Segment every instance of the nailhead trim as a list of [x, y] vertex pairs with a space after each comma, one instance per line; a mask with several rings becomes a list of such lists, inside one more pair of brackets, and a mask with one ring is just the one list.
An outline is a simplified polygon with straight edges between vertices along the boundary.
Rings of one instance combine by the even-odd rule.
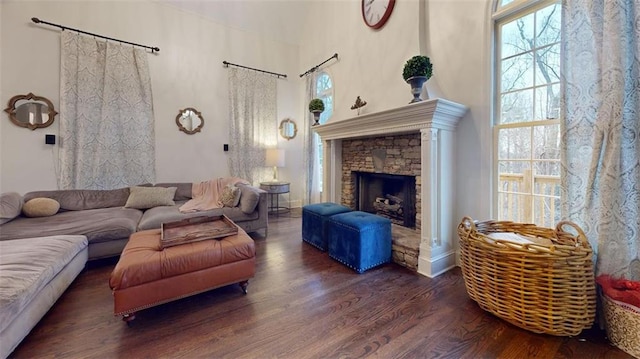
[[337, 261], [354, 270], [360, 274], [367, 270], [378, 266], [384, 264], [388, 263], [388, 261], [383, 261], [372, 265], [368, 267], [361, 268], [357, 268], [354, 266], [346, 262], [339, 258], [335, 257], [336, 256], [329, 254], [331, 255], [328, 256]]
[[390, 223], [370, 224], [368, 227], [364, 228], [353, 227], [353, 226], [340, 222], [332, 218], [329, 221], [330, 225], [331, 224], [337, 225], [350, 230], [355, 231], [359, 233], [362, 233], [366, 231], [377, 230], [383, 228], [383, 229], [391, 226], [391, 224]]
[[302, 240], [306, 243], [324, 252], [328, 251], [324, 249], [320, 246], [315, 243], [312, 242], [304, 238]]
[[[179, 300], [185, 298], [199, 294], [219, 288], [235, 284], [239, 284], [245, 280], [242, 280], [238, 282], [231, 282], [226, 284], [210, 287], [210, 288], [192, 292], [178, 296], [163, 300], [139, 306], [122, 312], [114, 313], [114, 316], [116, 316], [135, 313], [139, 311], [160, 305]], [[251, 278], [246, 279], [247, 283]], [[115, 296], [115, 292], [112, 292], [112, 295]]]

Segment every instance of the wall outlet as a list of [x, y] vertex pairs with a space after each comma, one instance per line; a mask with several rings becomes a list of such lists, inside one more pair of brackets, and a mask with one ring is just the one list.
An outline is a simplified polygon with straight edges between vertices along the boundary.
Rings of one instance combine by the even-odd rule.
[[54, 145], [55, 145], [56, 141], [56, 136], [52, 134], [46, 134], [45, 137], [45, 144]]
[[228, 144], [224, 144], [223, 147], [223, 149], [225, 152], [229, 150], [229, 146]]

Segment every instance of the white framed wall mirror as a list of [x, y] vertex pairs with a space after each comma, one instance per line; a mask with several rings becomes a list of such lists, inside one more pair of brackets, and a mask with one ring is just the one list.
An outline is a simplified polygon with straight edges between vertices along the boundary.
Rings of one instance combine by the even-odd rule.
[[200, 112], [193, 108], [186, 108], [183, 110], [179, 110], [179, 113], [176, 118], [176, 123], [180, 131], [184, 132], [191, 135], [201, 131], [204, 124], [204, 120]]
[[51, 101], [46, 98], [30, 93], [26, 95], [16, 95], [9, 100], [7, 108], [4, 111], [8, 113], [11, 122], [20, 127], [28, 128], [34, 130], [37, 128], [44, 128], [49, 126], [54, 122], [54, 118], [59, 113], [55, 110]]
[[284, 138], [288, 140], [295, 138], [295, 137], [297, 133], [297, 126], [295, 122], [289, 118], [286, 118], [280, 122], [279, 129], [280, 135]]

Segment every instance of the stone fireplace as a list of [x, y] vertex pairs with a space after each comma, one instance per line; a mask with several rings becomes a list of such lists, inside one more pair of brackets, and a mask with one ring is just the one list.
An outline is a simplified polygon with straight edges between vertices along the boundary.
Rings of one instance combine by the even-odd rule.
[[[420, 153], [420, 133], [391, 136], [372, 137], [359, 139], [348, 139], [342, 141], [342, 203], [352, 208], [372, 213], [382, 212], [384, 216], [391, 219], [396, 224], [411, 228], [420, 228], [420, 216], [419, 205], [420, 183], [415, 179], [420, 177], [421, 166]], [[402, 220], [393, 213], [395, 205], [401, 201], [404, 208], [405, 203], [409, 208], [402, 210]], [[399, 202], [392, 197], [401, 197]], [[373, 206], [379, 207], [377, 211]]]
[[[362, 176], [384, 177], [391, 180], [396, 175], [413, 177], [415, 181], [413, 194], [409, 188], [404, 190], [415, 197], [414, 230], [408, 230], [394, 225], [392, 230], [394, 238], [401, 232], [403, 236], [415, 236], [419, 247], [417, 268], [418, 272], [429, 277], [433, 277], [455, 266], [455, 253], [453, 244], [456, 237], [456, 223], [452, 213], [453, 191], [454, 132], [458, 121], [468, 111], [465, 106], [442, 99], [431, 99], [384, 111], [359, 116], [314, 127], [323, 142], [323, 201], [341, 203], [355, 209], [371, 211], [360, 207], [359, 199]], [[392, 193], [374, 194], [373, 202], [383, 204], [377, 206], [393, 210], [391, 203], [407, 199]], [[372, 186], [383, 186], [378, 183]]]
[[353, 192], [355, 193], [355, 209], [357, 210], [376, 214], [389, 219], [395, 224], [410, 228], [415, 228], [416, 216], [415, 205], [416, 201], [415, 190], [415, 176], [384, 173], [372, 173], [368, 172], [352, 171], [352, 177], [355, 177], [355, 187]]

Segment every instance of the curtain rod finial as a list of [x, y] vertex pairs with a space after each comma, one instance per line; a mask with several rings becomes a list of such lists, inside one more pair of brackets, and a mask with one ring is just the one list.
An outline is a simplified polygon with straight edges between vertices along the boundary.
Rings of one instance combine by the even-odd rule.
[[36, 17], [32, 17], [31, 19], [34, 23], [38, 24], [36, 23], [40, 23], [40, 20]]

